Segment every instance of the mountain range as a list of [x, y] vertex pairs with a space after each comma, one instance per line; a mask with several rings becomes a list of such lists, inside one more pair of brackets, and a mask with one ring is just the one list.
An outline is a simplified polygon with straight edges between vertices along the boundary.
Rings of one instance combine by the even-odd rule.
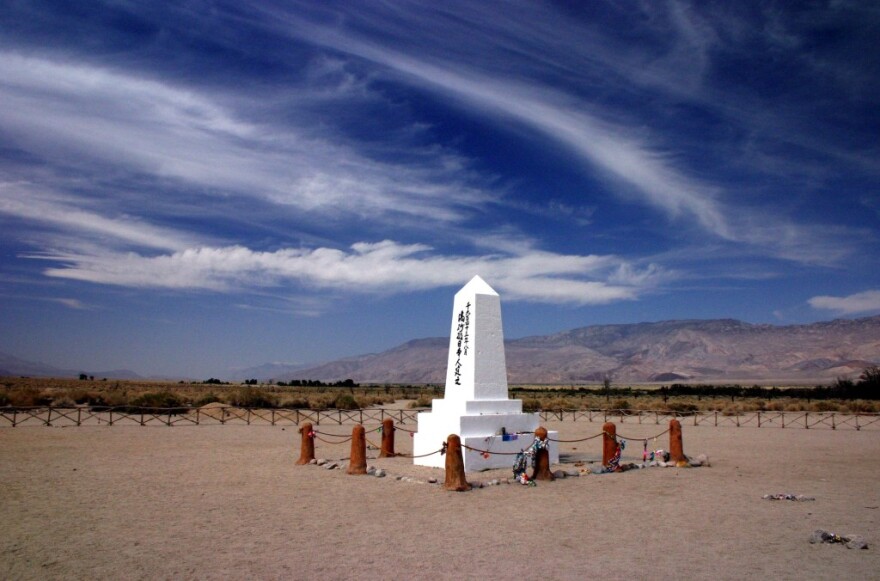
[[[866, 367], [880, 364], [880, 316], [858, 319], [845, 319], [802, 325], [751, 324], [736, 320], [681, 320], [634, 324], [590, 326], [545, 336], [537, 336], [505, 341], [508, 375], [510, 384], [569, 384], [602, 382], [607, 376], [614, 383], [669, 382], [758, 382], [827, 383], [839, 377], [855, 377]], [[347, 358], [310, 367], [299, 367], [285, 371], [280, 367], [273, 368], [273, 377], [252, 377], [265, 380], [315, 379], [328, 382], [349, 378], [361, 383], [445, 383], [448, 338], [438, 337], [414, 340], [384, 352]], [[251, 370], [242, 370], [244, 377]]]
[[29, 361], [0, 352], [0, 377], [9, 376], [42, 377], [77, 377], [82, 373], [98, 378], [119, 379], [141, 379], [139, 375], [133, 371], [121, 369], [117, 370], [90, 372], [60, 368], [45, 363]]
[[[880, 316], [787, 326], [751, 324], [735, 320], [680, 320], [633, 324], [588, 326], [546, 336], [535, 336], [505, 341], [508, 376], [510, 384], [596, 384], [607, 378], [614, 383], [682, 382], [723, 383], [828, 383], [839, 377], [855, 377], [866, 367], [880, 364]], [[359, 383], [445, 383], [448, 337], [415, 339], [384, 352], [356, 356], [314, 365], [290, 365], [271, 363], [216, 376], [234, 380], [253, 379], [283, 381], [309, 379], [331, 382], [350, 378]], [[85, 371], [58, 368], [0, 353], [0, 376], [31, 376], [76, 377]], [[85, 373], [101, 378], [140, 379], [139, 375], [127, 369]]]

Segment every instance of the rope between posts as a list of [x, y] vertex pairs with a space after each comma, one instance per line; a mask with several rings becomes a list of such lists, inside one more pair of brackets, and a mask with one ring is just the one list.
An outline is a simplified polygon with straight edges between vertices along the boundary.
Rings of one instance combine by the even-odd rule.
[[488, 450], [484, 450], [475, 448], [462, 444], [461, 447], [471, 451], [477, 452], [482, 454], [499, 455], [516, 455], [522, 452], [503, 452]]
[[586, 441], [605, 435], [609, 435], [605, 430], [594, 435], [584, 438], [580, 439], [568, 440], [548, 438], [547, 439], [553, 442], [564, 443], [574, 443]]
[[351, 438], [351, 434], [337, 434], [325, 432], [320, 432], [316, 430], [313, 430], [314, 433], [329, 437], [342, 438]]
[[314, 438], [322, 442], [333, 445], [338, 444], [343, 444], [347, 442], [352, 440], [352, 436], [349, 436], [345, 439], [336, 441], [332, 441], [321, 438], [316, 432]]
[[396, 456], [407, 458], [421, 458], [433, 455], [438, 453], [445, 454], [448, 445], [444, 442], [442, 447], [435, 451], [429, 453], [418, 455], [413, 455], [402, 453], [396, 453]]
[[655, 439], [668, 433], [671, 430], [667, 429], [662, 432], [653, 436], [638, 438], [632, 438], [617, 434], [617, 438], [629, 441], [643, 441]]

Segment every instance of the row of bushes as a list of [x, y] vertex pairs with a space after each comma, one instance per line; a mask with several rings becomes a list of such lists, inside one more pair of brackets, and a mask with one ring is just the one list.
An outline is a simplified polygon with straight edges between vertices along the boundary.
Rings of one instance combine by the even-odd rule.
[[0, 392], [0, 406], [30, 407], [38, 406], [72, 407], [82, 404], [94, 410], [112, 408], [130, 411], [143, 408], [158, 408], [167, 409], [172, 413], [183, 413], [193, 408], [217, 402], [243, 408], [331, 409], [352, 409], [393, 402], [393, 398], [370, 396], [355, 397], [349, 393], [319, 394], [309, 397], [282, 396], [257, 388], [247, 387], [220, 394], [210, 392], [192, 397], [170, 390], [150, 391], [133, 394], [120, 391], [96, 392], [83, 389], [57, 390], [42, 390], [32, 387], [5, 389]]

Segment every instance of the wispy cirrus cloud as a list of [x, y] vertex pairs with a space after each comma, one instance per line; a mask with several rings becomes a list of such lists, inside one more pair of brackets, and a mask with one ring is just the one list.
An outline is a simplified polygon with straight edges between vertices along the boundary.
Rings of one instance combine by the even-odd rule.
[[476, 256], [444, 256], [421, 244], [402, 244], [386, 240], [378, 243], [356, 243], [348, 251], [326, 248], [255, 251], [242, 246], [193, 248], [157, 256], [144, 256], [133, 253], [49, 254], [31, 256], [59, 262], [65, 266], [45, 269], [48, 276], [104, 284], [144, 288], [192, 289], [220, 291], [275, 287], [282, 293], [291, 285], [339, 290], [355, 293], [395, 294], [458, 285], [477, 273], [488, 278], [511, 299], [555, 303], [597, 304], [634, 299], [673, 278], [674, 274], [652, 264], [643, 268], [613, 256], [567, 255], [533, 250], [516, 253]]
[[808, 304], [815, 309], [828, 310], [843, 315], [847, 315], [859, 313], [880, 312], [880, 290], [869, 290], [850, 295], [838, 297], [832, 296], [817, 296], [809, 299]]
[[170, 229], [157, 227], [134, 217], [124, 215], [115, 217], [109, 217], [80, 207], [80, 200], [67, 196], [48, 194], [26, 183], [0, 183], [0, 213], [53, 227], [67, 234], [71, 234], [79, 238], [88, 237], [110, 237], [114, 244], [125, 244], [162, 250], [177, 250], [185, 248], [193, 243], [195, 239]]
[[[357, 27], [321, 26], [289, 13], [282, 13], [292, 37], [368, 61], [385, 69], [386, 76], [443, 97], [483, 119], [501, 126], [511, 120], [573, 151], [590, 170], [614, 185], [611, 190], [624, 200], [636, 199], [658, 210], [679, 225], [691, 225], [722, 240], [748, 246], [760, 254], [808, 264], [833, 265], [852, 252], [854, 247], [843, 238], [827, 234], [828, 227], [799, 221], [776, 208], [769, 210], [760, 204], [740, 204], [735, 193], [680, 162], [668, 134], [651, 131], [641, 118], [629, 118], [605, 104], [571, 92], [560, 91], [557, 85], [542, 83], [526, 65], [506, 73], [486, 65], [487, 59], [474, 63], [459, 53], [457, 60], [437, 51], [430, 41], [411, 41], [416, 47], [402, 47], [383, 42], [381, 31], [399, 35], [407, 19], [415, 16], [402, 9], [393, 14], [400, 19], [387, 25], [377, 17], [362, 16], [371, 35], [360, 34]], [[668, 81], [681, 74], [682, 62], [689, 59], [687, 74], [694, 74], [692, 47], [697, 47], [705, 69], [713, 46], [720, 42], [712, 27], [676, 4], [668, 16], [666, 25], [680, 41], [667, 50], [668, 58], [658, 75]], [[700, 105], [708, 102], [712, 91], [692, 88], [691, 95]], [[483, 46], [480, 39], [463, 41], [475, 54]], [[624, 74], [639, 78], [630, 68], [635, 62], [618, 66]], [[570, 28], [554, 38], [568, 34], [569, 41], [578, 38]], [[604, 66], [616, 65], [607, 54]], [[558, 50], [559, 41], [548, 41]], [[467, 49], [452, 49], [454, 55]], [[503, 46], [490, 47], [501, 53]]]
[[493, 196], [472, 183], [464, 162], [449, 151], [407, 149], [405, 164], [379, 160], [348, 144], [342, 135], [321, 135], [308, 127], [301, 111], [279, 123], [256, 120], [251, 113], [266, 105], [228, 91], [218, 100], [198, 90], [98, 66], [23, 56], [4, 51], [0, 56], [0, 99], [7, 105], [0, 110], [0, 127], [15, 137], [16, 145], [31, 154], [58, 164], [76, 163], [90, 168], [97, 162], [120, 170], [178, 181], [210, 198], [231, 195], [257, 198], [319, 215], [371, 217], [394, 215], [440, 223], [459, 220], [473, 208], [488, 202]]

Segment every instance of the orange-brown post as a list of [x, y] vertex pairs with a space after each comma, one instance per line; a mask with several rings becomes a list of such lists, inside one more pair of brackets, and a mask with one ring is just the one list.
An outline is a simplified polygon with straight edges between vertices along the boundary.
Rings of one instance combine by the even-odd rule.
[[670, 462], [678, 464], [679, 463], [687, 463], [687, 458], [683, 452], [682, 430], [680, 422], [676, 419], [671, 419], [669, 425], [669, 429], [670, 439], [669, 443], [670, 457]]
[[610, 421], [603, 424], [603, 454], [602, 465], [608, 467], [617, 450], [616, 425]]
[[537, 451], [535, 456], [532, 480], [550, 481], [554, 481], [554, 476], [550, 470], [549, 451], [546, 446], [550, 443], [547, 441], [548, 433], [546, 429], [542, 426], [535, 429], [535, 437], [545, 445]]
[[296, 463], [296, 465], [304, 465], [315, 459], [314, 440], [314, 433], [312, 423], [305, 423], [297, 430], [302, 434], [301, 443], [301, 450], [300, 457]]
[[447, 443], [445, 467], [445, 478], [444, 489], [451, 491], [466, 491], [470, 489], [470, 485], [466, 480], [460, 438], [457, 434], [450, 434], [447, 439]]
[[350, 462], [347, 473], [351, 475], [360, 475], [367, 474], [366, 453], [366, 445], [365, 430], [363, 426], [359, 424], [353, 427], [352, 433]]
[[395, 457], [395, 450], [394, 446], [395, 442], [395, 429], [393, 420], [389, 418], [383, 421], [382, 432], [382, 439], [381, 448], [379, 456], [380, 458], [391, 457]]

